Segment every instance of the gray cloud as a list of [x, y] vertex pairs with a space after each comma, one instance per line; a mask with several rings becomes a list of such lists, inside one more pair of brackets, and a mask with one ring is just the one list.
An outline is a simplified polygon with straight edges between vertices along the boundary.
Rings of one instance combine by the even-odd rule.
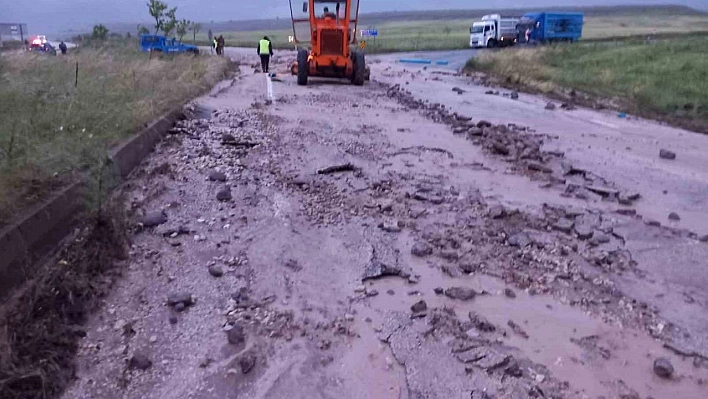
[[[26, 22], [33, 33], [46, 32], [50, 33], [65, 32], [72, 30], [83, 30], [97, 23], [128, 23], [149, 22], [145, 0], [0, 0], [0, 22]], [[288, 0], [168, 0], [169, 5], [178, 7], [178, 15], [183, 18], [205, 22], [248, 19], [289, 18]], [[484, 0], [447, 0], [434, 2], [419, 0], [361, 0], [361, 12], [421, 10], [436, 9], [510, 8], [537, 7], [546, 5], [563, 6], [578, 6], [578, 0]], [[623, 1], [619, 0], [590, 0], [581, 5], [658, 4], [667, 4], [666, 0]], [[679, 0], [672, 3], [699, 8], [708, 9], [708, 0]]]

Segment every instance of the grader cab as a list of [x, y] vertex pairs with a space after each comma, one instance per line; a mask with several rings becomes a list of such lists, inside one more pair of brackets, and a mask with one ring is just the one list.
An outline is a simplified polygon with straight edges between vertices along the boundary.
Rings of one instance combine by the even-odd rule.
[[[359, 49], [356, 36], [359, 10], [359, 0], [306, 0], [302, 5], [302, 11], [293, 9], [293, 0], [289, 0], [294, 34], [293, 39], [298, 46], [297, 63], [293, 65], [292, 72], [297, 75], [297, 81], [299, 85], [307, 85], [309, 77], [345, 78], [350, 80], [355, 85], [363, 86], [368, 74], [363, 49]], [[307, 31], [303, 31], [302, 27], [306, 27]], [[297, 37], [299, 31], [302, 37]]]

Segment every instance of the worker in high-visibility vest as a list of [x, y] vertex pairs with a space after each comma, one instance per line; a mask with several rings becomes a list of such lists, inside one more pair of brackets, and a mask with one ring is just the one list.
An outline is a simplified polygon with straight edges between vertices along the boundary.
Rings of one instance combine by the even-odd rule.
[[269, 67], [270, 57], [273, 55], [272, 44], [270, 40], [266, 35], [264, 38], [260, 40], [257, 49], [259, 55], [261, 60], [262, 72], [267, 74], [269, 71]]

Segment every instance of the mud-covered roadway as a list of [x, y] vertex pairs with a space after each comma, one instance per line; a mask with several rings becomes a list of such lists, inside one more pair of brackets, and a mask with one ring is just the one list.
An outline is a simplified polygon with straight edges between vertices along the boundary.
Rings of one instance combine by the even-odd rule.
[[[241, 73], [194, 103], [187, 111], [191, 118], [180, 123], [122, 189], [137, 226], [124, 275], [90, 323], [78, 357], [79, 373], [66, 398], [411, 398], [708, 398], [708, 183], [708, 138], [647, 121], [584, 109], [548, 109], [545, 99], [482, 86], [448, 70], [413, 68], [371, 58], [373, 80], [363, 87], [312, 78], [310, 86], [301, 88], [286, 73], [291, 54], [276, 55], [275, 80], [254, 72], [252, 52], [233, 50], [229, 54], [241, 63]], [[675, 160], [659, 158], [661, 148], [677, 153]]]

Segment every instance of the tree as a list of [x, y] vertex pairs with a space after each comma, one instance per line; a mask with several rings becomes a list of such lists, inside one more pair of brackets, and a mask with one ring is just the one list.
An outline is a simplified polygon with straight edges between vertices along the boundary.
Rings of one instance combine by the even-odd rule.
[[175, 29], [177, 25], [177, 21], [176, 16], [177, 7], [174, 7], [165, 13], [162, 23], [162, 30], [165, 36], [168, 38]]
[[203, 24], [194, 22], [193, 24], [192, 22], [191, 28], [193, 35], [193, 42], [196, 43], [196, 36], [200, 31], [202, 29], [202, 25]]
[[148, 28], [140, 25], [138, 25], [137, 28], [138, 36], [145, 35], [143, 34], [148, 34], [150, 33]]
[[98, 24], [100, 25], [96, 25], [93, 27], [92, 38], [93, 40], [97, 40], [104, 41], [107, 37], [109, 30], [102, 24]]
[[150, 0], [147, 4], [149, 11], [150, 15], [155, 19], [155, 34], [158, 34], [161, 29], [163, 28], [165, 11], [167, 10], [168, 6], [164, 2], [157, 0]]
[[183, 37], [186, 35], [189, 29], [192, 24], [192, 22], [186, 19], [182, 19], [182, 20], [177, 22], [176, 26], [176, 30], [177, 38], [178, 36], [180, 42], [182, 42]]

